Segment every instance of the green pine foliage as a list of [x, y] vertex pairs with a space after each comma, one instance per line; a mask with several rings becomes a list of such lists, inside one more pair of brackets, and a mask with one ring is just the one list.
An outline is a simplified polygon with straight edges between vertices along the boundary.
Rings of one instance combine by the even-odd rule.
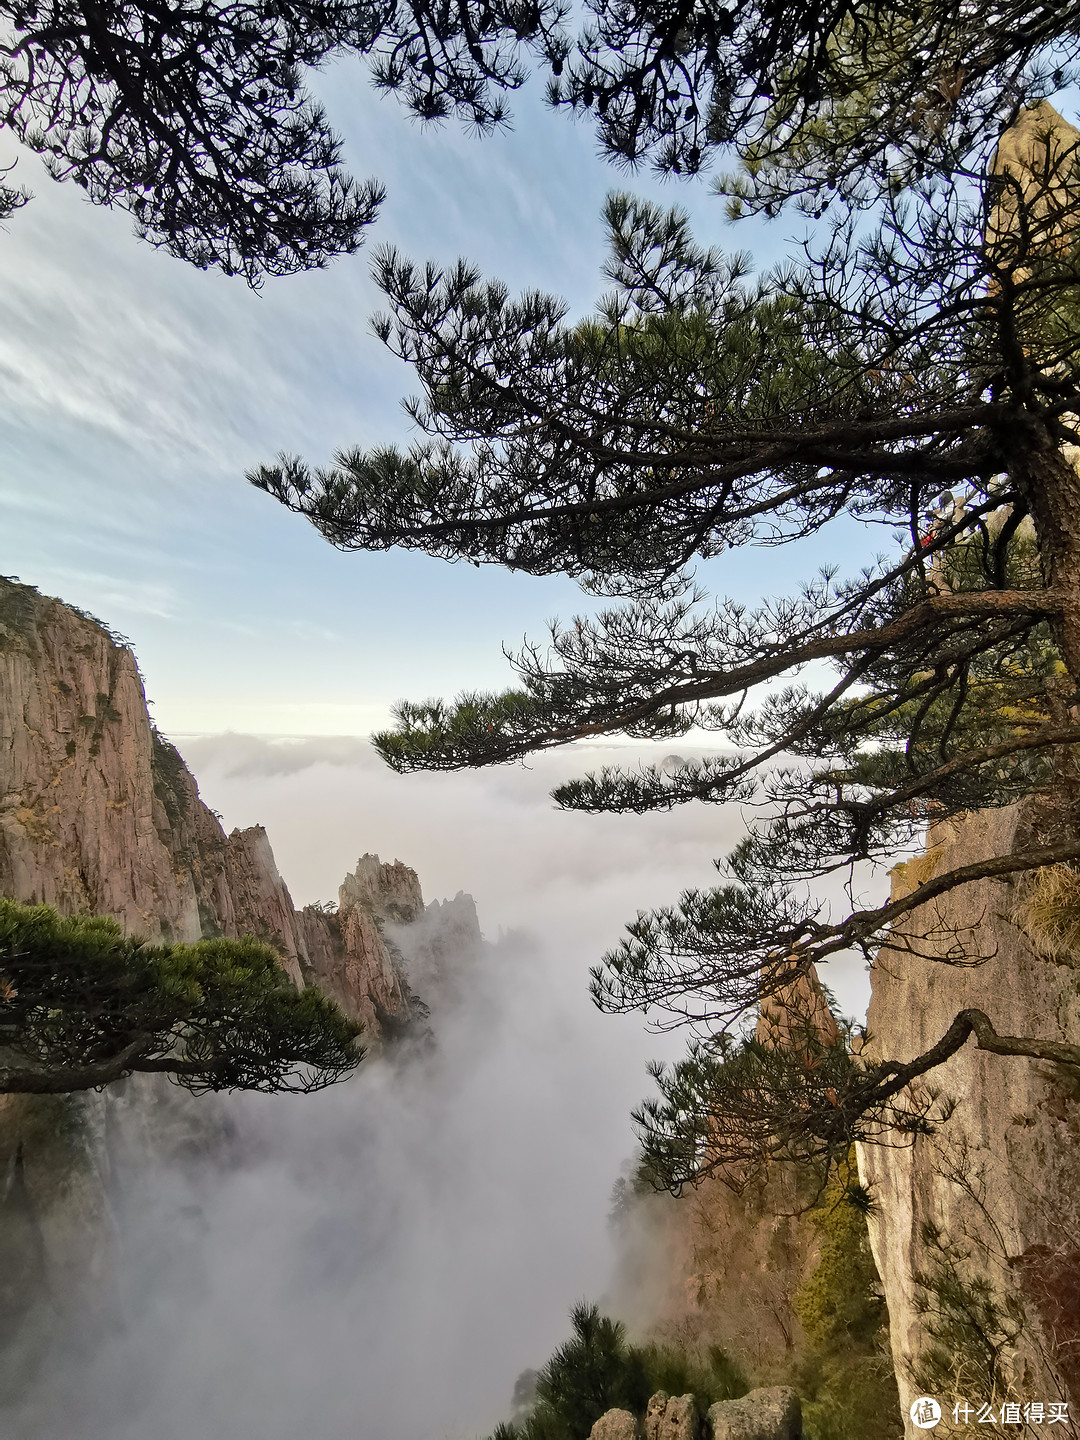
[[748, 1378], [733, 1359], [716, 1345], [694, 1355], [671, 1343], [629, 1344], [622, 1325], [601, 1314], [595, 1305], [580, 1304], [571, 1312], [572, 1335], [516, 1395], [516, 1418], [499, 1425], [488, 1440], [586, 1440], [597, 1418], [611, 1408], [621, 1408], [643, 1417], [650, 1396], [661, 1390], [670, 1395], [692, 1394], [702, 1415], [716, 1402], [741, 1397], [755, 1384], [792, 1383], [802, 1396], [806, 1440], [900, 1440], [899, 1398], [889, 1354], [888, 1315], [868, 1239], [867, 1214], [872, 1203], [858, 1180], [850, 1154], [836, 1168], [806, 1222], [816, 1231], [818, 1260], [793, 1297], [803, 1334], [788, 1372]]
[[778, 1046], [724, 1032], [691, 1042], [687, 1056], [671, 1064], [653, 1063], [648, 1067], [659, 1091], [633, 1111], [652, 1185], [677, 1193], [710, 1173], [734, 1178], [743, 1187], [754, 1177], [764, 1177], [777, 1161], [794, 1162], [825, 1184], [834, 1166], [844, 1163], [853, 1143], [879, 1140], [885, 1133], [928, 1134], [952, 1115], [952, 1102], [927, 1085], [914, 1095], [905, 1090], [909, 1079], [933, 1068], [937, 1055], [901, 1068], [894, 1062], [863, 1059], [851, 1049], [856, 1034], [851, 1021], [840, 1021], [835, 1043], [793, 1020], [789, 1044]]
[[638, 1350], [647, 1377], [650, 1395], [662, 1390], [670, 1395], [694, 1394], [701, 1412], [716, 1402], [740, 1397], [751, 1387], [737, 1363], [719, 1346], [708, 1346], [703, 1356], [693, 1355], [670, 1343], [644, 1346]]
[[988, 1401], [1024, 1399], [1016, 1386], [1015, 1356], [1017, 1344], [1027, 1328], [1024, 1305], [1019, 1294], [1002, 1285], [990, 1256], [962, 1243], [928, 1219], [920, 1226], [924, 1268], [914, 1274], [915, 1307], [920, 1316], [924, 1343], [912, 1377], [918, 1387], [941, 1398], [943, 1409], [974, 1395]]
[[572, 1337], [558, 1348], [536, 1376], [532, 1388], [532, 1403], [523, 1418], [498, 1425], [489, 1440], [587, 1440], [596, 1419], [611, 1409], [625, 1409], [641, 1417], [651, 1395], [662, 1389], [672, 1394], [694, 1394], [702, 1411], [717, 1400], [735, 1398], [749, 1388], [740, 1371], [719, 1347], [712, 1347], [702, 1360], [691, 1357], [670, 1345], [635, 1346], [627, 1342], [624, 1325], [601, 1314], [597, 1306], [581, 1303], [571, 1311]]
[[557, 1349], [538, 1375], [535, 1385], [538, 1404], [525, 1431], [526, 1440], [560, 1440], [586, 1440], [595, 1421], [610, 1408], [642, 1409], [648, 1400], [648, 1382], [638, 1355], [627, 1344], [623, 1325], [601, 1314], [595, 1305], [579, 1304], [571, 1313], [573, 1337]]
[[0, 1092], [56, 1093], [100, 1087], [136, 1071], [163, 1073], [192, 1091], [235, 1089], [312, 1091], [330, 1084], [352, 1072], [364, 1053], [356, 1043], [361, 1029], [316, 988], [298, 992], [282, 969], [277, 952], [253, 939], [211, 939], [192, 944], [149, 944], [125, 935], [114, 919], [93, 916], [61, 917], [55, 909], [0, 900]]
[[[1080, 333], [1063, 298], [1080, 290], [1080, 253], [1071, 243], [1080, 150], [1037, 126], [1031, 141], [1031, 193], [1009, 190], [1008, 213], [1024, 226], [1024, 256], [1005, 237], [986, 245], [987, 213], [1002, 214], [1002, 181], [973, 174], [943, 208], [935, 191], [889, 205], [866, 235], [840, 227], [826, 248], [750, 282], [744, 258], [696, 242], [685, 215], [621, 195], [607, 201], [609, 290], [590, 320], [570, 322], [559, 298], [530, 292], [517, 298], [464, 262], [441, 270], [383, 251], [376, 271], [390, 308], [375, 326], [392, 351], [414, 365], [425, 396], [411, 406], [420, 436], [409, 449], [348, 450], [325, 470], [286, 457], [251, 478], [345, 549], [407, 548], [539, 574], [563, 573], [619, 603], [560, 625], [510, 656], [517, 683], [502, 692], [402, 703], [376, 747], [397, 771], [483, 767], [604, 733], [671, 741], [699, 727], [717, 734], [717, 755], [631, 770], [608, 767], [555, 789], [559, 806], [593, 813], [662, 811], [690, 802], [750, 806], [747, 838], [718, 864], [722, 883], [636, 917], [594, 973], [594, 999], [606, 1011], [641, 1011], [706, 1032], [733, 1031], [792, 976], [853, 950], [870, 962], [903, 915], [981, 877], [969, 868], [874, 907], [823, 903], [819, 881], [882, 870], [921, 847], [927, 822], [1035, 795], [1053, 798], [1028, 849], [980, 863], [995, 877], [1080, 859], [1075, 823], [1080, 732], [1069, 700], [1080, 680], [1080, 543], [1064, 572], [1076, 477], [1061, 446], [1078, 438], [1062, 417], [1080, 409]], [[755, 607], [697, 592], [687, 568], [752, 543], [772, 547], [820, 532], [844, 515], [848, 522], [892, 532], [884, 554], [851, 574], [832, 568]], [[865, 1087], [872, 1122], [891, 1097]]]

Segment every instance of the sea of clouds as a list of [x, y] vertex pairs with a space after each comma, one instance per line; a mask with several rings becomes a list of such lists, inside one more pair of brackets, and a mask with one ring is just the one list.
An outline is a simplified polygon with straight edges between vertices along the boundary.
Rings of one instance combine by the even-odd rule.
[[[673, 901], [683, 887], [716, 879], [711, 861], [738, 840], [744, 824], [736, 808], [691, 807], [662, 817], [594, 817], [556, 812], [547, 793], [557, 780], [616, 759], [634, 764], [644, 750], [602, 746], [541, 757], [532, 766], [450, 775], [395, 776], [361, 740], [181, 736], [181, 750], [226, 826], [264, 823], [296, 903], [332, 898], [341, 877], [364, 850], [414, 866], [428, 898], [473, 894], [489, 944], [466, 978], [464, 1003], [433, 1018], [434, 1046], [397, 1060], [365, 1062], [354, 1079], [320, 1095], [183, 1100], [193, 1116], [205, 1105], [231, 1137], [208, 1154], [147, 1161], [129, 1151], [115, 1166], [114, 1323], [80, 1334], [51, 1362], [19, 1422], [23, 1440], [472, 1440], [507, 1416], [516, 1375], [540, 1364], [566, 1335], [568, 1309], [578, 1298], [602, 1299], [613, 1274], [610, 1190], [635, 1150], [629, 1111], [649, 1091], [646, 1060], [680, 1053], [682, 1036], [651, 1034], [641, 1017], [601, 1016], [586, 995], [587, 970], [639, 909]], [[865, 1005], [865, 975], [853, 965], [831, 978], [849, 1010]]]

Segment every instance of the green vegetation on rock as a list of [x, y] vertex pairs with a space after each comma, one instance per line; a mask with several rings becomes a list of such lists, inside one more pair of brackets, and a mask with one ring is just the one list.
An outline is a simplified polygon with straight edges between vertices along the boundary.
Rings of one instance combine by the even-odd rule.
[[899, 1440], [903, 1433], [897, 1388], [888, 1346], [888, 1314], [869, 1243], [863, 1192], [851, 1186], [850, 1177], [834, 1175], [819, 1204], [807, 1217], [817, 1233], [820, 1259], [795, 1296], [795, 1308], [805, 1334], [805, 1347], [791, 1379], [803, 1397], [804, 1426], [809, 1440]]
[[518, 1387], [515, 1397], [525, 1412], [519, 1419], [499, 1425], [489, 1440], [587, 1440], [595, 1421], [609, 1409], [624, 1409], [642, 1417], [651, 1396], [661, 1389], [671, 1394], [694, 1394], [702, 1413], [715, 1401], [735, 1398], [749, 1389], [737, 1366], [717, 1347], [710, 1349], [702, 1359], [689, 1356], [671, 1344], [630, 1345], [623, 1324], [601, 1314], [597, 1306], [581, 1303], [571, 1311], [572, 1337], [557, 1349], [540, 1371], [522, 1378], [532, 1382]]

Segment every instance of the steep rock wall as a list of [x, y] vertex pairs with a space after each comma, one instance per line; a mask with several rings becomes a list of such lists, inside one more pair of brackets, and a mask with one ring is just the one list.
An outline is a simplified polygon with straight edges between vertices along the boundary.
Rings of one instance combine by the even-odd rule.
[[342, 909], [365, 909], [384, 922], [407, 924], [417, 920], [424, 910], [424, 903], [417, 875], [399, 860], [383, 864], [377, 855], [366, 853], [358, 861], [355, 870], [345, 878], [339, 891], [339, 904]]
[[195, 940], [203, 936], [251, 934], [276, 946], [293, 983], [317, 982], [372, 1033], [410, 1019], [410, 996], [397, 959], [381, 938], [379, 921], [414, 921], [424, 909], [418, 879], [408, 867], [365, 854], [342, 886], [339, 915], [330, 917], [311, 907], [298, 914], [277, 868], [264, 828], [255, 826], [226, 835], [217, 816], [201, 801], [195, 781], [177, 751], [153, 729], [133, 652], [99, 622], [28, 587], [0, 578], [0, 893], [25, 903], [50, 903], [65, 913], [96, 913], [114, 916], [129, 932], [153, 940]]
[[[406, 953], [459, 952], [465, 961], [481, 942], [472, 901], [458, 896], [455, 925], [440, 925], [441, 905], [424, 906], [419, 880], [407, 866], [365, 854], [341, 886], [336, 914], [314, 905], [297, 912], [277, 868], [264, 828], [256, 826], [226, 834], [175, 748], [156, 733], [150, 721], [141, 679], [131, 648], [97, 621], [24, 585], [0, 578], [0, 894], [25, 903], [51, 903], [63, 913], [110, 914], [129, 932], [155, 941], [252, 934], [276, 947], [294, 984], [316, 984], [367, 1027], [367, 1041], [395, 1032], [421, 1012], [405, 976]], [[220, 1102], [210, 1095], [194, 1101], [158, 1077], [138, 1076], [100, 1093], [50, 1097], [0, 1095], [0, 1395], [25, 1382], [65, 1313], [107, 1302], [110, 1246], [116, 1223], [110, 1200], [110, 1170], [117, 1146], [137, 1133], [140, 1158], [205, 1149], [221, 1142], [229, 1128]], [[472, 929], [462, 922], [462, 904], [470, 912]]]
[[[932, 1136], [891, 1136], [892, 1145], [860, 1147], [860, 1169], [876, 1200], [870, 1235], [887, 1299], [895, 1364], [908, 1435], [918, 1434], [907, 1413], [913, 1395], [939, 1392], [946, 1414], [941, 1429], [951, 1429], [953, 1404], [1070, 1400], [1075, 1414], [1080, 1404], [1080, 1125], [1076, 1112], [1077, 1085], [1061, 1066], [979, 1052], [971, 1040], [926, 1082], [957, 1108]], [[1030, 880], [973, 883], [905, 916], [903, 934], [917, 939], [883, 949], [873, 969], [867, 1055], [907, 1061], [939, 1041], [960, 1009], [981, 1008], [1001, 1033], [1076, 1043], [1080, 1033], [1079, 957], [1038, 953], [1023, 925], [1018, 902]], [[1001, 137], [991, 168], [1013, 182], [1001, 190], [987, 228], [987, 248], [1014, 248], [1018, 197], [1023, 196], [1047, 227], [1033, 243], [1050, 247], [1074, 238], [1073, 166], [1057, 168], [1080, 140], [1080, 133], [1044, 100], [1022, 111]], [[893, 897], [902, 896], [935, 874], [1016, 849], [1038, 818], [1034, 802], [972, 814], [930, 828], [926, 855], [893, 871]], [[971, 966], [946, 963], [964, 952], [982, 962]], [[1080, 450], [1065, 445], [1064, 456], [1080, 466]], [[1037, 200], [1050, 178], [1051, 200]]]
[[[155, 790], [155, 748], [139, 674], [132, 653], [91, 620], [23, 585], [0, 581], [0, 892], [27, 902], [48, 902], [68, 913], [91, 910], [116, 916], [129, 930], [151, 937], [197, 938], [201, 928], [193, 870], [177, 865], [181, 845], [168, 844], [185, 815], [181, 803], [174, 804], [172, 822]], [[186, 824], [187, 842], [217, 823], [207, 814], [210, 825]], [[226, 839], [217, 825], [216, 843], [223, 853]], [[185, 793], [178, 782], [173, 797]]]
[[[349, 875], [340, 887], [337, 913], [313, 906], [305, 907], [298, 917], [303, 951], [305, 978], [328, 994], [349, 1013], [362, 1021], [369, 1032], [392, 1031], [396, 1024], [409, 1021], [417, 1004], [405, 977], [399, 954], [386, 941], [374, 906], [358, 898], [354, 875]], [[415, 874], [410, 870], [408, 874], [420, 892]], [[395, 862], [403, 872], [407, 868]]]
[[[792, 1166], [777, 1164], [737, 1192], [712, 1176], [676, 1200], [669, 1195], [621, 1196], [624, 1231], [616, 1301], [623, 1314], [650, 1316], [650, 1334], [701, 1353], [717, 1345], [760, 1383], [786, 1377], [804, 1339], [794, 1297], [819, 1261], [818, 1233], [806, 1213], [818, 1197], [815, 1179]], [[755, 1037], [766, 1047], [787, 1047], [811, 1031], [824, 1045], [836, 1044], [840, 1035], [814, 967], [762, 1001]]]
[[[905, 1416], [913, 1395], [946, 1390], [941, 1401], [971, 1403], [1009, 1399], [1080, 1402], [1080, 1129], [1074, 1081], [1057, 1065], [980, 1052], [971, 1041], [926, 1080], [956, 1107], [952, 1117], [931, 1136], [892, 1136], [893, 1145], [860, 1147], [860, 1170], [875, 1200], [870, 1236], [888, 1304], [894, 1358]], [[1042, 959], [1016, 918], [1023, 883], [985, 880], [950, 893], [946, 903], [923, 906], [906, 918], [905, 932], [920, 939], [913, 952], [900, 944], [882, 950], [872, 971], [868, 1055], [908, 1061], [938, 1042], [960, 1009], [982, 1008], [1000, 1033], [1070, 1041], [1080, 1038], [1080, 987], [1075, 961]], [[932, 828], [926, 855], [895, 870], [893, 895], [902, 896], [931, 875], [1014, 850], [1031, 813], [1015, 806], [967, 816]], [[958, 942], [978, 965], [945, 964]], [[996, 1370], [988, 1351], [1000, 1347]]]
[[786, 1378], [803, 1338], [794, 1303], [795, 1295], [815, 1266], [819, 1254], [815, 1232], [803, 1213], [814, 1197], [793, 1170], [778, 1168], [774, 1175], [738, 1194], [712, 1178], [677, 1199], [661, 1193], [630, 1196], [618, 1186], [616, 1211], [619, 1263], [610, 1304], [637, 1337], [669, 1343], [690, 1353], [705, 1354], [712, 1345], [721, 1348], [746, 1374], [763, 1383]]

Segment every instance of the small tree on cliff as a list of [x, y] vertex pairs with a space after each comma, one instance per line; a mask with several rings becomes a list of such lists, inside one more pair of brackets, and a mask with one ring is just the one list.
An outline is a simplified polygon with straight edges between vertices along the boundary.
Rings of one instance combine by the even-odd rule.
[[[536, 293], [515, 301], [468, 266], [419, 269], [389, 250], [376, 260], [391, 309], [376, 330], [417, 372], [426, 395], [409, 408], [427, 438], [407, 450], [349, 451], [324, 471], [288, 459], [251, 477], [342, 548], [404, 547], [541, 574], [562, 572], [623, 603], [553, 629], [550, 643], [511, 656], [520, 683], [510, 691], [398, 707], [398, 728], [376, 739], [394, 769], [448, 769], [512, 761], [540, 749], [611, 733], [671, 739], [698, 727], [720, 733], [727, 750], [704, 761], [595, 774], [555, 791], [560, 806], [589, 811], [660, 811], [688, 801], [757, 803], [765, 815], [721, 868], [727, 883], [636, 920], [593, 978], [597, 1003], [696, 1025], [706, 1036], [683, 1069], [662, 1077], [663, 1101], [644, 1115], [658, 1173], [676, 1185], [710, 1167], [781, 1155], [844, 1154], [854, 1137], [931, 1123], [903, 1090], [974, 1036], [982, 1048], [1080, 1065], [1080, 1048], [1034, 1037], [999, 1036], [987, 1015], [966, 1009], [931, 1050], [911, 1064], [862, 1065], [813, 1036], [785, 1050], [737, 1043], [725, 1033], [758, 1004], [835, 954], [906, 943], [903, 917], [975, 879], [1018, 875], [1080, 860], [1080, 480], [1067, 447], [1080, 443], [1080, 258], [1075, 220], [1080, 192], [1077, 138], [1047, 107], [1030, 113], [990, 168], [938, 169], [880, 199], [876, 224], [837, 221], [803, 260], [750, 283], [745, 260], [696, 245], [681, 214], [616, 196], [608, 203], [613, 291], [587, 323], [567, 323], [561, 302]], [[902, 899], [831, 914], [812, 894], [815, 880], [877, 866], [918, 845], [928, 821], [1024, 797], [1038, 800], [1018, 849], [927, 880]], [[884, 530], [886, 555], [855, 574], [832, 569], [757, 609], [707, 599], [691, 587], [687, 566], [744, 544], [787, 544], [844, 518], [843, 546], [860, 525]], [[797, 678], [810, 663], [833, 673], [822, 690]], [[973, 959], [958, 942], [946, 959]]]
[[165, 1074], [192, 1091], [235, 1089], [306, 1092], [326, 1087], [349, 1074], [362, 1059], [358, 1027], [317, 990], [295, 991], [273, 950], [252, 940], [207, 940], [192, 944], [149, 945], [125, 936], [114, 920], [98, 917], [61, 918], [50, 906], [26, 907], [0, 899], [0, 1092], [44, 1094], [99, 1088], [136, 1072]]

